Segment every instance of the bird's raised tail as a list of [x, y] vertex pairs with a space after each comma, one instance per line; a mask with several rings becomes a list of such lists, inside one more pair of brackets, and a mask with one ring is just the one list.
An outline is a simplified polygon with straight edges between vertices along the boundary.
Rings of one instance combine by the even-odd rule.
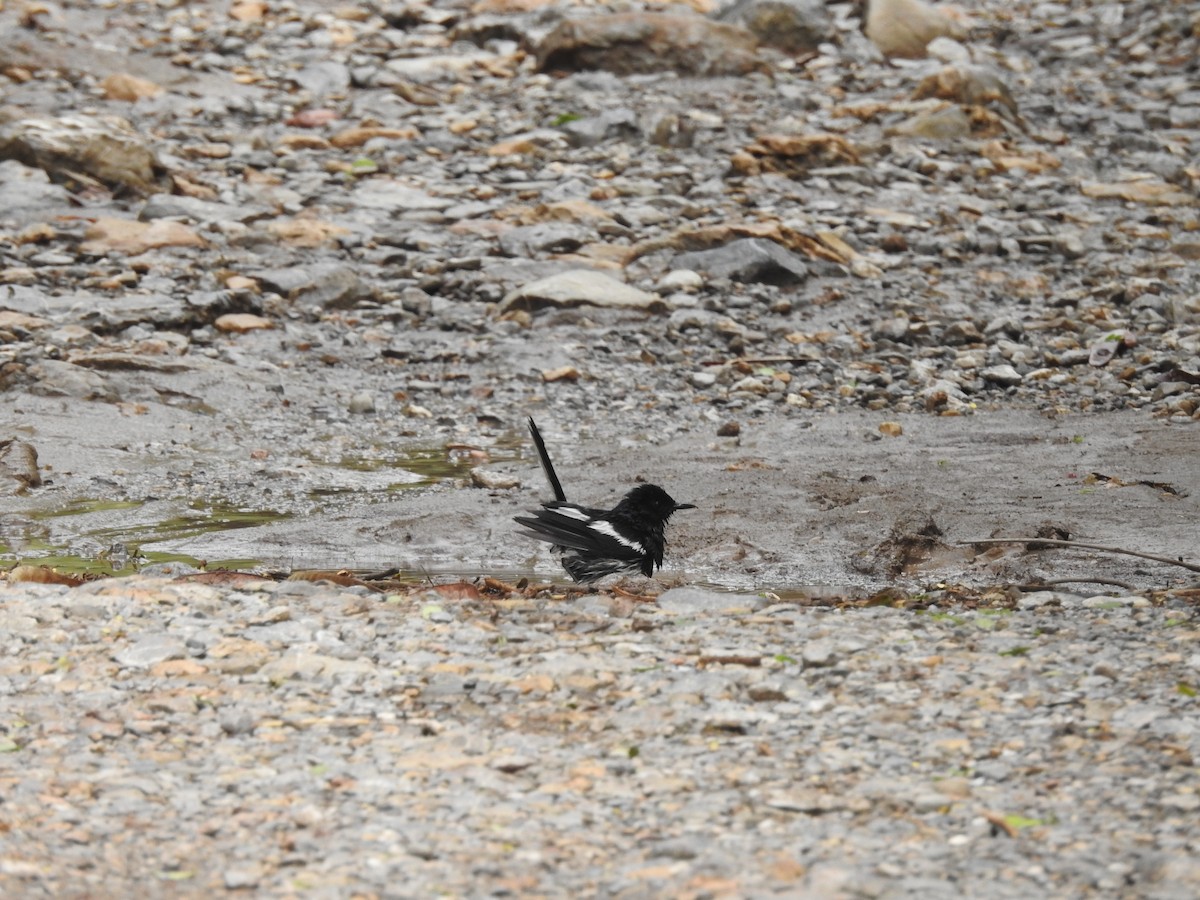
[[566, 496], [549, 457], [544, 441], [532, 417], [528, 417], [528, 426], [542, 466], [557, 501], [566, 501]]

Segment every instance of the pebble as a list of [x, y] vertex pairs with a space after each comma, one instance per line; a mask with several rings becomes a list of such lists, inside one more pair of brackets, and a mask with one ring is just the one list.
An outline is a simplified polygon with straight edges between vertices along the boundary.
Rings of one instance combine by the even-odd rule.
[[[1178, 827], [1199, 805], [1181, 770], [1163, 765], [1200, 726], [1200, 714], [1177, 689], [1197, 672], [1186, 628], [1169, 625], [1178, 612], [1136, 607], [1062, 610], [1049, 604], [1004, 615], [1004, 629], [966, 630], [958, 617], [889, 609], [825, 611], [792, 606], [787, 616], [756, 613], [757, 597], [686, 587], [666, 591], [635, 631], [599, 608], [542, 598], [480, 603], [365, 595], [314, 582], [284, 582], [265, 592], [140, 577], [82, 587], [0, 583], [0, 638], [8, 663], [0, 689], [19, 683], [23, 725], [0, 758], [0, 776], [20, 770], [4, 803], [24, 823], [16, 845], [40, 886], [132, 883], [132, 877], [96, 858], [90, 847], [114, 817], [137, 822], [138, 858], [157, 853], [159, 867], [207, 889], [275, 892], [332, 877], [338, 890], [374, 891], [400, 870], [413, 891], [469, 893], [501, 883], [517, 849], [539, 855], [550, 845], [569, 868], [531, 868], [529, 891], [619, 884], [615, 872], [671, 864], [654, 877], [674, 894], [699, 877], [725, 879], [747, 894], [788, 892], [820, 867], [832, 879], [826, 848], [838, 841], [842, 883], [921, 886], [921, 895], [992, 893], [994, 883], [1071, 895], [1153, 858], [1153, 873], [1185, 891], [1200, 885], [1178, 841]], [[246, 622], [261, 630], [304, 622], [308, 631], [258, 643], [258, 661], [232, 672], [216, 665], [245, 641]], [[61, 807], [43, 803], [51, 785], [78, 782], [98, 787], [64, 831]], [[1012, 874], [1012, 842], [993, 838], [981, 807], [1041, 839], [1021, 849], [1023, 875]], [[409, 847], [404, 858], [364, 872], [361, 852], [378, 840]], [[593, 827], [618, 813], [624, 821], [659, 824], [661, 839], [629, 842], [622, 829]], [[180, 828], [201, 833], [217, 853], [178, 858]], [[68, 631], [54, 611], [83, 603], [98, 610]], [[263, 823], [293, 828], [297, 843], [284, 856]], [[232, 793], [250, 830], [213, 813]], [[1066, 715], [1103, 729], [1104, 742], [1061, 726]], [[117, 613], [134, 638], [116, 649], [107, 625]], [[1126, 747], [1120, 762], [1143, 775], [1112, 769], [1112, 741]], [[516, 722], [570, 721], [572, 728], [514, 728]], [[963, 861], [943, 852], [954, 841], [973, 850]], [[305, 851], [310, 830], [321, 829], [320, 854]], [[207, 651], [193, 658], [185, 646], [202, 634]], [[1055, 772], [1055, 792], [1039, 791], [1047, 766]], [[353, 791], [353, 802], [329, 803], [330, 790]], [[1113, 819], [1113, 808], [1162, 813]], [[1093, 672], [1108, 659], [1119, 662], [1109, 679]], [[56, 667], [45, 655], [52, 645], [70, 664]], [[1137, 855], [1128, 852], [1130, 828], [1139, 835]], [[112, 678], [114, 655], [128, 668]]]
[[348, 410], [353, 414], [370, 414], [376, 412], [375, 398], [373, 394], [369, 392], [360, 392], [353, 395], [348, 405]]

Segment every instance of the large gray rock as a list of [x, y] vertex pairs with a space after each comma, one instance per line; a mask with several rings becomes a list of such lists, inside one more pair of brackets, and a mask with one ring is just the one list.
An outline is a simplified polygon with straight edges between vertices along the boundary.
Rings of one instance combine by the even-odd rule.
[[666, 71], [698, 76], [742, 75], [762, 68], [763, 64], [756, 54], [757, 40], [749, 31], [736, 26], [715, 22], [698, 15], [630, 12], [566, 19], [550, 32], [537, 48], [538, 67], [541, 71], [602, 69], [622, 74], [657, 74]]
[[84, 188], [89, 182], [98, 183], [117, 194], [128, 193], [146, 195], [161, 191], [170, 184], [155, 153], [126, 120], [115, 116], [74, 115], [55, 118], [43, 117], [0, 118], [0, 159], [14, 159], [28, 166], [42, 169], [55, 181]]
[[724, 277], [741, 282], [762, 282], [780, 285], [800, 283], [808, 277], [808, 270], [804, 259], [797, 254], [771, 241], [760, 238], [745, 238], [711, 249], [680, 254], [671, 263], [672, 268], [702, 271], [714, 277]]
[[762, 44], [795, 55], [813, 52], [824, 42], [832, 40], [836, 33], [832, 19], [823, 0], [739, 0], [718, 13], [715, 17], [718, 21], [739, 25], [754, 34]]

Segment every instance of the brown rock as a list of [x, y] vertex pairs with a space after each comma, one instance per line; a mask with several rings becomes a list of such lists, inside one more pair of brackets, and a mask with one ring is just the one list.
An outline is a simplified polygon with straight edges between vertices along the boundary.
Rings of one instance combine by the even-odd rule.
[[739, 25], [750, 31], [763, 45], [794, 55], [812, 53], [824, 42], [834, 39], [835, 31], [832, 19], [823, 0], [739, 0], [716, 16], [718, 21]]
[[142, 98], [154, 97], [164, 92], [163, 88], [154, 82], [125, 73], [115, 73], [103, 79], [100, 84], [106, 99], [132, 102]]
[[804, 178], [811, 169], [842, 165], [861, 165], [861, 157], [856, 148], [845, 138], [839, 135], [822, 133], [811, 135], [766, 134], [759, 137], [754, 143], [735, 155], [731, 162], [736, 170], [750, 174], [761, 172], [770, 172], [796, 178]]
[[951, 5], [933, 6], [920, 0], [869, 0], [863, 32], [887, 58], [925, 59], [927, 45], [939, 36], [960, 39], [967, 36], [970, 24], [962, 9]]
[[420, 137], [420, 132], [414, 127], [395, 128], [375, 127], [354, 127], [342, 131], [330, 138], [330, 143], [334, 146], [340, 148], [358, 147], [375, 138], [383, 138], [391, 140], [411, 140]]
[[913, 94], [914, 99], [935, 98], [949, 100], [965, 105], [988, 106], [999, 106], [1024, 127], [1015, 100], [1008, 88], [996, 73], [982, 66], [965, 64], [949, 65], [922, 80]]
[[1080, 189], [1084, 195], [1096, 199], [1115, 199], [1127, 202], [1172, 206], [1181, 205], [1189, 205], [1195, 202], [1195, 197], [1183, 190], [1156, 178], [1145, 179], [1114, 183], [1083, 182]]
[[24, 331], [29, 331], [46, 327], [51, 324], [48, 320], [18, 312], [7, 310], [0, 310], [0, 330], [6, 331], [16, 329]]
[[147, 195], [169, 189], [165, 170], [154, 153], [127, 121], [119, 117], [77, 115], [57, 118], [22, 117], [0, 122], [0, 159], [14, 159], [28, 166], [43, 169], [54, 181], [78, 187], [103, 187], [116, 193]]
[[267, 232], [292, 246], [310, 248], [335, 245], [339, 237], [349, 234], [348, 229], [330, 222], [313, 218], [296, 218], [273, 221], [266, 226]]
[[578, 381], [581, 375], [578, 369], [573, 366], [566, 366], [553, 369], [543, 370], [541, 374], [544, 382], [551, 383], [561, 381], [566, 381], [573, 382]]
[[238, 0], [230, 7], [229, 14], [230, 18], [242, 22], [256, 22], [262, 20], [268, 11], [268, 4], [262, 0]]
[[194, 230], [180, 223], [163, 219], [147, 222], [106, 217], [102, 217], [86, 230], [84, 243], [80, 244], [80, 250], [85, 253], [100, 255], [116, 252], [132, 255], [137, 255], [153, 249], [169, 246], [182, 246], [203, 247], [207, 244]]
[[703, 76], [738, 75], [761, 69], [763, 65], [756, 52], [757, 40], [747, 29], [712, 21], [700, 16], [631, 12], [564, 20], [543, 39], [537, 50], [538, 68], [543, 71], [561, 69], [574, 71], [600, 69], [622, 74], [650, 74], [669, 70], [688, 75]]
[[230, 313], [218, 317], [214, 323], [214, 327], [220, 331], [230, 333], [243, 333], [253, 330], [274, 328], [274, 323], [270, 320], [250, 313]]
[[0, 440], [0, 483], [4, 483], [10, 490], [9, 482], [16, 482], [15, 493], [25, 493], [30, 487], [40, 487], [42, 483], [38, 469], [38, 456], [36, 448], [23, 441], [12, 439]]

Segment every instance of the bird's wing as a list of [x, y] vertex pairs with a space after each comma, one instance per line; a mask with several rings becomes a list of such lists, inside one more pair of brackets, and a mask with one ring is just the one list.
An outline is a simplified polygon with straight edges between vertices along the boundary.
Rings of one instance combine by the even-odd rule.
[[606, 520], [591, 515], [589, 510], [568, 505], [551, 504], [526, 516], [515, 517], [515, 521], [523, 526], [523, 534], [560, 546], [577, 550], [594, 556], [633, 562], [640, 560], [646, 551], [640, 543], [623, 536]]

